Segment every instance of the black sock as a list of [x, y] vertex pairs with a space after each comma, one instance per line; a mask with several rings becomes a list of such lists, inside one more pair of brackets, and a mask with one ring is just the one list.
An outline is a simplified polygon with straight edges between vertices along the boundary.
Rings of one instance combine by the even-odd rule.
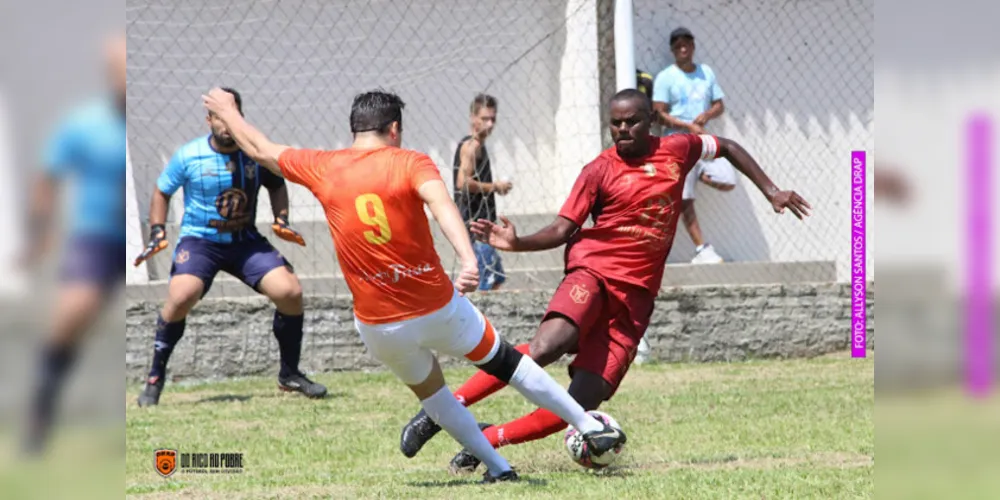
[[273, 322], [273, 329], [274, 335], [278, 342], [281, 361], [281, 366], [279, 376], [284, 377], [299, 373], [299, 364], [303, 334], [303, 325], [304, 315], [300, 314], [295, 316], [285, 315], [276, 310]]
[[45, 440], [51, 427], [56, 402], [64, 381], [76, 358], [77, 351], [75, 345], [64, 346], [54, 345], [45, 347], [42, 354], [38, 385], [32, 403], [31, 413], [32, 419], [32, 434], [30, 438], [35, 446], [41, 446]]
[[157, 377], [162, 378], [165, 374], [166, 366], [174, 348], [182, 337], [185, 329], [186, 319], [170, 323], [165, 322], [162, 317], [158, 315], [156, 328], [153, 360], [152, 367], [149, 373], [149, 378]]

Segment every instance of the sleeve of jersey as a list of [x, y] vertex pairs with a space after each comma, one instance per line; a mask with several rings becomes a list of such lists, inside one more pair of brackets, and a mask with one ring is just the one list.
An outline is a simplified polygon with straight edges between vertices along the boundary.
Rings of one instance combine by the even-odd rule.
[[158, 190], [167, 195], [172, 195], [185, 183], [185, 166], [182, 157], [183, 148], [174, 154], [157, 180], [157, 186]]
[[285, 179], [264, 168], [260, 168], [261, 184], [270, 190], [277, 189], [285, 186]]
[[689, 134], [685, 136], [688, 140], [688, 148], [685, 165], [687, 171], [694, 167], [700, 160], [712, 160], [718, 158], [719, 152], [719, 143], [716, 136], [705, 134], [697, 135]]
[[278, 159], [278, 164], [284, 178], [294, 183], [303, 185], [311, 189], [321, 181], [321, 163], [324, 152], [319, 150], [301, 149], [289, 148], [282, 152]]
[[572, 221], [579, 226], [583, 225], [591, 211], [596, 200], [600, 181], [596, 173], [596, 164], [592, 163], [583, 169], [575, 182], [569, 197], [564, 204], [558, 215]]
[[43, 154], [43, 168], [48, 175], [57, 176], [63, 174], [70, 167], [74, 160], [75, 142], [75, 135], [71, 133], [68, 127], [62, 125], [49, 141]]
[[434, 162], [428, 156], [420, 154], [414, 157], [411, 164], [410, 177], [411, 185], [414, 190], [418, 190], [420, 186], [429, 181], [438, 180], [443, 180], [441, 176], [438, 168]]

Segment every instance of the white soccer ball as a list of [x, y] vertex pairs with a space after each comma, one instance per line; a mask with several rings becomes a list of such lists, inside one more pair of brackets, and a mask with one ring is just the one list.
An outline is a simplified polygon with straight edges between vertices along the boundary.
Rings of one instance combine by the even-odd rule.
[[[584, 467], [592, 469], [602, 469], [612, 464], [621, 454], [625, 445], [620, 445], [599, 456], [592, 456], [587, 444], [583, 439], [582, 434], [575, 428], [571, 426], [565, 432], [564, 443], [567, 450], [572, 459], [578, 464]], [[617, 421], [607, 414], [596, 410], [587, 412], [601, 421], [616, 429], [621, 430], [621, 428]]]

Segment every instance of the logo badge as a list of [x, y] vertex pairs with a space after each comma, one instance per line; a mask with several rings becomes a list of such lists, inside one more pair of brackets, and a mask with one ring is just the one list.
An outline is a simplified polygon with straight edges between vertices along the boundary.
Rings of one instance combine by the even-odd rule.
[[580, 285], [575, 284], [570, 292], [570, 296], [571, 300], [578, 304], [583, 304], [587, 302], [589, 298], [590, 293], [587, 289]]
[[177, 461], [177, 450], [160, 449], [155, 451], [155, 467], [157, 472], [163, 477], [169, 477], [176, 471]]
[[178, 252], [176, 257], [175, 262], [179, 264], [183, 264], [189, 260], [190, 255], [188, 250], [183, 249]]
[[225, 219], [232, 219], [244, 216], [248, 206], [248, 198], [246, 193], [240, 189], [236, 188], [229, 188], [222, 192], [215, 200], [215, 205], [218, 213]]
[[244, 173], [246, 178], [250, 180], [254, 180], [257, 170], [257, 164], [251, 161], [244, 164]]
[[651, 163], [647, 163], [642, 166], [643, 171], [645, 172], [647, 176], [655, 176], [656, 172], [656, 170], [655, 166]]

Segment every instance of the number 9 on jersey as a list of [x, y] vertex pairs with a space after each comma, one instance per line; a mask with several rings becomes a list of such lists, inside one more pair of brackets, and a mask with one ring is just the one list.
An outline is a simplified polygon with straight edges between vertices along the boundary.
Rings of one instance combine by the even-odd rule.
[[359, 217], [362, 222], [367, 225], [372, 226], [373, 229], [364, 231], [365, 238], [369, 243], [379, 245], [385, 244], [391, 240], [392, 234], [381, 198], [375, 194], [370, 193], [358, 196], [355, 201], [356, 210]]

